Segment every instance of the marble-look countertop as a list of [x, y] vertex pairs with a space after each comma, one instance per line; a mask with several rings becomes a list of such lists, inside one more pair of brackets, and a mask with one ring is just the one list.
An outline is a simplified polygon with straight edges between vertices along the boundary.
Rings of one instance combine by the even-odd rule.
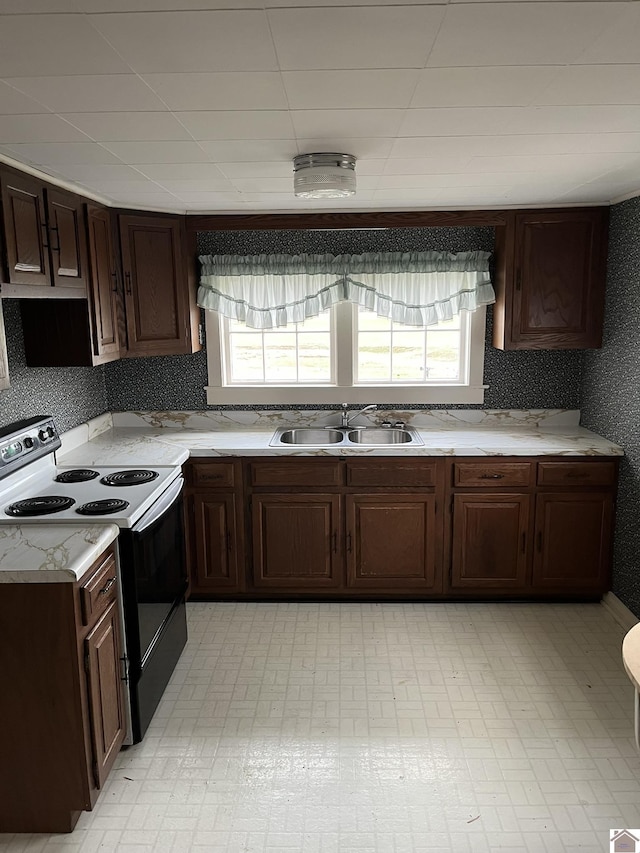
[[78, 525], [58, 524], [26, 524], [0, 525], [0, 583], [48, 583], [71, 582], [79, 580], [104, 551], [118, 536], [119, 528], [113, 524]]
[[156, 465], [180, 465], [191, 456], [231, 457], [240, 456], [502, 456], [621, 456], [624, 451], [620, 446], [578, 425], [579, 412], [558, 410], [497, 411], [483, 410], [376, 411], [371, 419], [361, 415], [356, 425], [374, 425], [386, 419], [404, 421], [417, 429], [425, 445], [402, 446], [269, 447], [275, 429], [284, 426], [322, 426], [338, 424], [336, 413], [306, 410], [275, 412], [237, 411], [236, 412], [137, 412], [115, 413], [110, 424], [103, 422], [101, 431], [88, 431], [92, 438], [72, 448], [68, 441], [58, 456], [58, 463], [65, 465]]

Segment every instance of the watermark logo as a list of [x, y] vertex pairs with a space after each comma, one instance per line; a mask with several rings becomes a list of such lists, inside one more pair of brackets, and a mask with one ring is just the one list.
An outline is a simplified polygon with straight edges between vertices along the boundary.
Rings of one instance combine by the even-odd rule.
[[610, 849], [611, 853], [640, 853], [640, 829], [624, 829], [618, 830], [610, 830]]

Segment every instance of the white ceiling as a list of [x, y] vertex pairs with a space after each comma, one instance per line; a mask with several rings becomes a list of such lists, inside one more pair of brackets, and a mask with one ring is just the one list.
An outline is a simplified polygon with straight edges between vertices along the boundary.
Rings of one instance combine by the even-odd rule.
[[[604, 203], [640, 193], [640, 2], [636, 0], [497, 0], [222, 0], [0, 0], [0, 156], [31, 166], [115, 204], [185, 211], [387, 210]], [[345, 201], [305, 202], [292, 196], [292, 159], [298, 152], [337, 151], [357, 156], [358, 195]]]

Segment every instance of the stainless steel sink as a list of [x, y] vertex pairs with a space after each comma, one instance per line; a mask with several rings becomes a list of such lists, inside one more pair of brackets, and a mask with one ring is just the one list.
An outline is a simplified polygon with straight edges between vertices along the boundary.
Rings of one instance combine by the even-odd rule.
[[357, 444], [374, 445], [384, 445], [412, 443], [414, 435], [405, 428], [365, 428], [350, 431], [347, 436], [349, 441]]
[[[276, 434], [277, 438], [276, 444], [283, 444], [313, 446], [323, 446], [341, 443], [344, 439], [344, 434], [342, 430], [306, 428], [292, 429], [278, 430]], [[273, 439], [271, 444], [274, 444]]]
[[359, 445], [375, 446], [406, 445], [422, 446], [424, 443], [417, 432], [412, 427], [369, 427], [347, 428], [283, 428], [278, 428], [270, 442], [270, 446], [291, 446], [324, 447], [328, 446], [341, 447], [353, 447]]

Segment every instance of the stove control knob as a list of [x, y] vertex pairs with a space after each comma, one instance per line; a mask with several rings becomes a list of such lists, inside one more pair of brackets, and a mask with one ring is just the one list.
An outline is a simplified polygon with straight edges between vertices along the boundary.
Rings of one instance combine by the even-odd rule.
[[28, 449], [32, 448], [34, 445], [34, 439], [31, 437], [28, 437], [24, 438], [23, 443], [24, 447]]
[[46, 431], [49, 438], [53, 438], [55, 434], [55, 430], [50, 426], [48, 427], [47, 427]]
[[41, 442], [45, 442], [47, 441], [49, 437], [47, 432], [44, 428], [38, 432], [38, 437]]

